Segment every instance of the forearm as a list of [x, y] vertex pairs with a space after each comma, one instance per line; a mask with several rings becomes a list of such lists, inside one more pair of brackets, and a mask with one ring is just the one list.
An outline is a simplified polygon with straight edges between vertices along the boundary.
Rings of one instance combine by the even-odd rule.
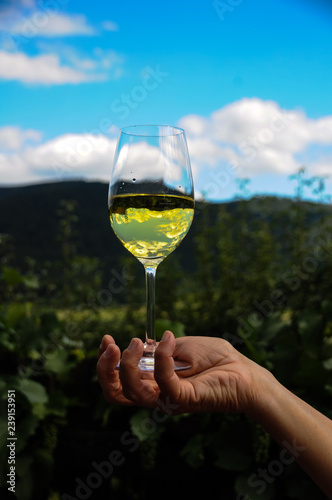
[[290, 451], [300, 465], [331, 500], [332, 498], [332, 421], [293, 394], [285, 388], [269, 374], [259, 380], [256, 404], [247, 413], [263, 426], [279, 444]]

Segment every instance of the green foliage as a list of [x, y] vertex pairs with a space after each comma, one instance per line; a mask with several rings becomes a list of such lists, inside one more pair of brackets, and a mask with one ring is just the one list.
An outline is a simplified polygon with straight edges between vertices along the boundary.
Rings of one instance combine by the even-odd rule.
[[[96, 376], [97, 351], [103, 334], [112, 334], [122, 350], [134, 335], [143, 338], [145, 329], [144, 269], [129, 254], [115, 255], [116, 242], [112, 240], [109, 260], [102, 261], [98, 253], [85, 252], [80, 235], [87, 239], [87, 213], [83, 200], [71, 198], [70, 186], [65, 183], [66, 196], [61, 204], [54, 204], [56, 188], [49, 187], [48, 215], [54, 232], [52, 242], [58, 249], [58, 254], [41, 260], [37, 250], [28, 258], [15, 260], [15, 246], [24, 245], [18, 234], [1, 238], [0, 295], [0, 363], [2, 374], [0, 381], [0, 442], [4, 443], [7, 436], [7, 390], [16, 390], [16, 451], [17, 497], [23, 500], [63, 500], [65, 493], [75, 498], [76, 478], [86, 479], [94, 470], [92, 464], [105, 461], [111, 450], [122, 450], [125, 460], [92, 494], [91, 498], [151, 498], [163, 483], [162, 497], [178, 494], [231, 498], [237, 497], [263, 500], [324, 497], [295, 464], [289, 465], [271, 482], [259, 487], [253, 478], [279, 457], [280, 449], [259, 425], [240, 415], [199, 414], [176, 416], [155, 415], [151, 410], [113, 406], [104, 401]], [[266, 198], [249, 198], [248, 181], [239, 182], [240, 198], [228, 204], [213, 205], [199, 202], [193, 228], [179, 249], [163, 263], [157, 273], [156, 336], [160, 338], [166, 328], [178, 335], [201, 335], [224, 337], [243, 353], [272, 371], [282, 383], [331, 418], [332, 374], [332, 293], [330, 282], [332, 267], [331, 211], [328, 205], [301, 201], [304, 192], [310, 188], [322, 202], [324, 195], [324, 179], [308, 179], [304, 169], [291, 179], [297, 182], [295, 201]], [[7, 450], [0, 448], [1, 487], [6, 490]], [[175, 482], [180, 470], [182, 484]], [[94, 205], [99, 207], [97, 197], [93, 197]]]

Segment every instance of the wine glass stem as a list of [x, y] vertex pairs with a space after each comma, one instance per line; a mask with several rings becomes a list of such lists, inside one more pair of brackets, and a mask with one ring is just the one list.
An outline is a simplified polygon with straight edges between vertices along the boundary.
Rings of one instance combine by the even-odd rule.
[[146, 284], [146, 304], [147, 308], [146, 325], [146, 340], [144, 350], [144, 356], [153, 357], [156, 348], [155, 331], [155, 280], [157, 265], [146, 264], [144, 266], [145, 270]]

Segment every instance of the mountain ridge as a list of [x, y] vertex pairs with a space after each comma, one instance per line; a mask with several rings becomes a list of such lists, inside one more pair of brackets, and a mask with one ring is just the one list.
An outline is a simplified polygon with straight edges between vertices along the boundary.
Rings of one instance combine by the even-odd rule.
[[[110, 227], [107, 202], [108, 196], [108, 184], [96, 181], [64, 181], [60, 182], [37, 184], [20, 187], [0, 187], [0, 234], [10, 235], [15, 249], [14, 260], [18, 265], [22, 265], [26, 257], [31, 257], [39, 262], [61, 259], [61, 245], [58, 240], [59, 226], [61, 218], [59, 214], [60, 201], [74, 202], [74, 212], [77, 219], [73, 226], [72, 240], [76, 247], [77, 253], [90, 257], [97, 257], [104, 261], [106, 266], [117, 261], [126, 252]], [[207, 207], [209, 224], [213, 224], [221, 205], [231, 214], [238, 214], [238, 217], [262, 217], [268, 220], [271, 215], [280, 210], [286, 213], [295, 201], [288, 198], [267, 197], [261, 198], [255, 198], [218, 203], [205, 203], [198, 201], [196, 205], [194, 222], [187, 236], [177, 250], [177, 254], [184, 264], [192, 262], [192, 258], [195, 235], [202, 230], [201, 223], [206, 224], [206, 220], [202, 218], [203, 206]], [[331, 207], [311, 202], [301, 202], [308, 205], [313, 218], [318, 210], [331, 210]], [[264, 213], [262, 209], [262, 199], [264, 203]], [[247, 209], [241, 211], [241, 207]]]

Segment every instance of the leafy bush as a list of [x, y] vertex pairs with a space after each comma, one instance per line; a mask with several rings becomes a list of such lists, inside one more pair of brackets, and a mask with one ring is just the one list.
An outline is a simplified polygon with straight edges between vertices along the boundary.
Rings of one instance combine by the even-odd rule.
[[[106, 281], [103, 263], [93, 257], [79, 255], [74, 244], [75, 204], [63, 203], [60, 208], [62, 217], [58, 235], [63, 252], [61, 261], [41, 263], [28, 258], [23, 269], [17, 269], [10, 256], [15, 241], [7, 241], [1, 269], [0, 292], [2, 301], [0, 311], [1, 414], [0, 425], [1, 442], [5, 444], [7, 435], [7, 390], [16, 390], [16, 453], [17, 497], [21, 500], [67, 500], [76, 498], [149, 498], [187, 495], [266, 500], [324, 498], [295, 462], [287, 465], [280, 462], [280, 449], [260, 426], [244, 416], [229, 414], [158, 415], [150, 410], [109, 405], [104, 400], [96, 378], [96, 355], [102, 335], [110, 332], [124, 349], [130, 339], [144, 331], [145, 317], [143, 269], [132, 257], [124, 254], [120, 268], [113, 268]], [[317, 186], [318, 180], [307, 180], [303, 172], [298, 174], [297, 201], [266, 198], [242, 198], [226, 205], [199, 204], [194, 229], [194, 243], [190, 258], [193, 269], [190, 274], [175, 251], [160, 267], [157, 276], [157, 336], [169, 327], [178, 335], [203, 335], [224, 337], [243, 353], [271, 370], [284, 385], [331, 418], [332, 372], [332, 291], [330, 285], [332, 266], [331, 211], [328, 205], [300, 201], [304, 186]], [[0, 451], [2, 493], [7, 492], [6, 476], [8, 451], [5, 445]], [[264, 482], [259, 476], [259, 470], [266, 470], [269, 479]], [[321, 197], [323, 189], [321, 184], [317, 192]], [[277, 463], [279, 470], [270, 466]]]

